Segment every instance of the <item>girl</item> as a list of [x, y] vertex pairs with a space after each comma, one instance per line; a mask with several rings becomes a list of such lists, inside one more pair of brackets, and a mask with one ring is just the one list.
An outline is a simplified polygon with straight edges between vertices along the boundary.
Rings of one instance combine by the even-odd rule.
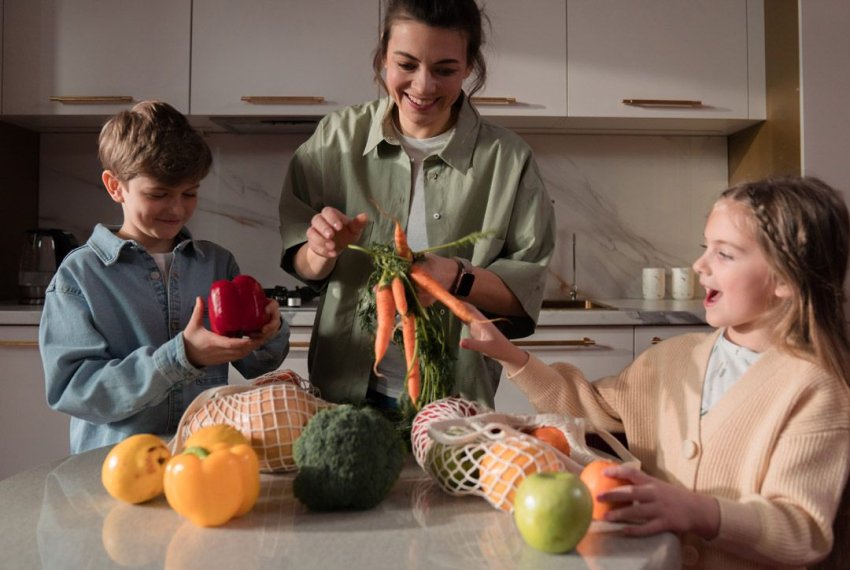
[[605, 474], [626, 480], [627, 484], [599, 496], [598, 500], [627, 503], [607, 515], [605, 520], [634, 523], [622, 532], [635, 536], [670, 531], [682, 534], [684, 564], [715, 568], [749, 568], [808, 565], [827, 555], [833, 543], [832, 523], [850, 468], [850, 391], [848, 387], [848, 343], [842, 306], [842, 288], [848, 260], [848, 212], [841, 197], [824, 183], [809, 177], [745, 183], [726, 190], [714, 206], [705, 226], [705, 252], [693, 265], [705, 290], [706, 321], [719, 329], [713, 333], [679, 335], [646, 351], [618, 375], [591, 383], [569, 363], [547, 366], [514, 346], [489, 323], [473, 323], [461, 346], [495, 357], [538, 410], [584, 416], [596, 427], [625, 433], [632, 452], [642, 461], [642, 471], [623, 467], [609, 468]]
[[[554, 248], [554, 214], [529, 146], [516, 134], [482, 120], [463, 88], [466, 82], [470, 95], [482, 87], [486, 79], [483, 15], [475, 0], [390, 0], [386, 4], [382, 33], [372, 61], [375, 77], [388, 97], [341, 110], [324, 117], [313, 136], [297, 150], [290, 163], [279, 206], [283, 247], [282, 268], [321, 291], [322, 296], [310, 345], [309, 376], [325, 398], [333, 402], [369, 400], [380, 407], [393, 407], [403, 388], [406, 366], [402, 353], [393, 343], [376, 374], [372, 374], [373, 342], [356, 317], [358, 294], [366, 285], [371, 266], [361, 254], [345, 250], [349, 244], [392, 243], [395, 218], [399, 220], [414, 251], [450, 242], [476, 231], [489, 230], [493, 237], [428, 255], [422, 264], [443, 286], [480, 308], [512, 324], [512, 335], [532, 333], [540, 309], [547, 267]], [[454, 372], [456, 392], [492, 404], [501, 369], [478, 353], [459, 351]], [[447, 340], [456, 348], [462, 326], [457, 319], [446, 317]]]

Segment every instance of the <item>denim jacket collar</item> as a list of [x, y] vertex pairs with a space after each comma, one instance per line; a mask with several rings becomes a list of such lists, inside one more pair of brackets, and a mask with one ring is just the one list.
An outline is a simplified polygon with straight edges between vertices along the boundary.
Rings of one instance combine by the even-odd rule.
[[[466, 94], [462, 92], [457, 120], [454, 126], [455, 132], [438, 156], [449, 165], [458, 170], [463, 171], [467, 170], [471, 164], [473, 152], [480, 127], [480, 116], [476, 109], [472, 106]], [[392, 122], [394, 103], [391, 97], [387, 96], [382, 99], [376, 113], [381, 120], [372, 123], [363, 153], [366, 156], [382, 142], [400, 147]]]
[[[135, 240], [125, 240], [116, 235], [121, 226], [109, 226], [102, 224], [97, 224], [88, 242], [89, 245], [100, 260], [107, 266], [111, 265], [117, 261], [123, 249], [127, 247], [138, 249], [144, 249]], [[204, 255], [202, 249], [196, 246], [189, 230], [184, 226], [177, 235], [178, 243], [173, 252], [178, 253], [189, 247], [201, 257]]]

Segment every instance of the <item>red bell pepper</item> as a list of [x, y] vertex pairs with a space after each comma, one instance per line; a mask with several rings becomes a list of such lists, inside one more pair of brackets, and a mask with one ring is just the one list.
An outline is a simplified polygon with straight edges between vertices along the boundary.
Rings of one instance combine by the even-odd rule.
[[213, 282], [208, 299], [208, 311], [211, 330], [220, 335], [232, 337], [238, 337], [258, 331], [269, 321], [265, 311], [267, 299], [260, 284], [253, 278], [247, 275], [239, 275], [231, 281], [225, 280], [220, 280]]

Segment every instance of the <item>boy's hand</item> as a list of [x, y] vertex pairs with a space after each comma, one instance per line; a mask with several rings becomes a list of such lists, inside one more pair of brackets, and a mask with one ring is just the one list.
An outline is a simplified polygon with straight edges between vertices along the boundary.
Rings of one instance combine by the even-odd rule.
[[644, 536], [669, 531], [679, 534], [691, 532], [707, 540], [715, 538], [719, 530], [720, 515], [719, 506], [713, 497], [691, 491], [680, 486], [664, 482], [630, 466], [607, 467], [603, 474], [625, 480], [631, 483], [600, 494], [599, 500], [609, 502], [623, 502], [627, 505], [608, 512], [605, 517], [605, 521], [639, 523], [625, 528], [621, 532], [629, 536]]
[[[190, 320], [183, 332], [184, 343], [187, 357], [194, 366], [201, 367], [226, 363], [243, 358], [261, 346], [266, 341], [252, 338], [232, 338], [219, 335], [205, 328], [203, 324], [204, 305], [202, 299], [198, 297]], [[264, 338], [265, 331], [271, 327], [271, 322], [263, 327], [259, 338]], [[280, 327], [280, 318], [278, 312], [277, 326]], [[269, 311], [268, 304], [265, 310]]]
[[509, 375], [523, 367], [527, 362], [530, 355], [518, 348], [508, 339], [471, 304], [464, 303], [474, 316], [475, 320], [468, 325], [470, 338], [461, 339], [460, 344], [461, 348], [477, 351], [500, 362]]
[[260, 331], [250, 334], [250, 338], [259, 342], [261, 346], [276, 336], [281, 327], [280, 305], [274, 299], [269, 299], [265, 307], [265, 312], [268, 316], [269, 320]]

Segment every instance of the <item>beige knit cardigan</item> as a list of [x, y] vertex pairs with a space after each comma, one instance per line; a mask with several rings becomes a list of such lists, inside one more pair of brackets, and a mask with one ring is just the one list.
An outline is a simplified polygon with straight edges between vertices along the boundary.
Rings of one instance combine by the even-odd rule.
[[850, 390], [845, 383], [811, 363], [770, 348], [701, 419], [700, 415], [702, 387], [710, 351], [720, 331], [676, 336], [647, 350], [618, 375], [590, 383], [576, 367], [561, 363], [549, 366], [532, 356], [526, 366], [510, 377], [539, 411], [564, 413], [587, 418], [592, 425], [626, 435], [630, 450], [641, 460], [643, 471], [659, 478], [717, 498], [721, 516], [719, 535], [709, 542], [688, 534], [682, 537], [684, 565], [708, 568], [757, 568], [802, 567], [825, 557], [833, 543], [831, 526], [850, 467]]

